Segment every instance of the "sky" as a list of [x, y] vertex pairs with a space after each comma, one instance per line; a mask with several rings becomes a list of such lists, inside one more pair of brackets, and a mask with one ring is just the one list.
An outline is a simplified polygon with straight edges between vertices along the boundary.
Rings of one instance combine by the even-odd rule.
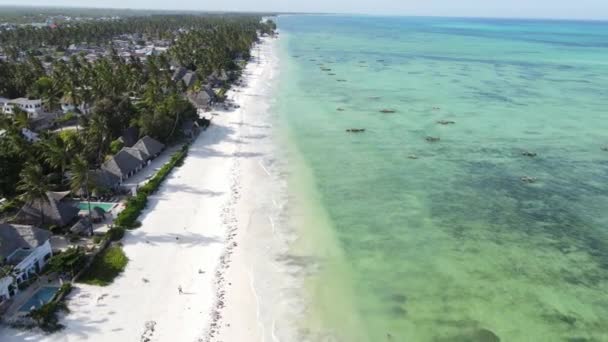
[[608, 0], [213, 0], [54, 0], [0, 0], [0, 5], [67, 6], [80, 7], [126, 8], [191, 10], [228, 11], [318, 12], [337, 13], [348, 13], [390, 15], [437, 16], [494, 17], [535, 18], [604, 19], [608, 19]]

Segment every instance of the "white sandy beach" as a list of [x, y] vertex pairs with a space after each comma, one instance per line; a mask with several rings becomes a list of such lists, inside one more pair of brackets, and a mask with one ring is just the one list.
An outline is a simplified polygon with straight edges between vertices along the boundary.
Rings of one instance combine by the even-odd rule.
[[[249, 229], [255, 229], [261, 238], [274, 231], [272, 217], [281, 214], [281, 200], [259, 191], [266, 185], [280, 187], [272, 173], [272, 161], [265, 156], [271, 147], [268, 138], [271, 126], [267, 120], [268, 104], [258, 90], [267, 89], [276, 72], [276, 58], [273, 54], [273, 40], [267, 39], [253, 51], [254, 61], [248, 64], [244, 78], [245, 87], [230, 92], [229, 96], [241, 108], [214, 116], [212, 126], [194, 142], [183, 165], [173, 171], [156, 194], [150, 198], [147, 210], [140, 218], [142, 225], [139, 229], [128, 232], [123, 240], [125, 253], [130, 260], [124, 273], [106, 288], [79, 284], [69, 297], [68, 306], [71, 312], [61, 321], [67, 327], [58, 333], [46, 335], [3, 328], [0, 332], [0, 342], [29, 341], [143, 341], [143, 333], [151, 341], [276, 341], [271, 319], [260, 314], [262, 309], [256, 289], [264, 286], [255, 279], [248, 253], [254, 245], [253, 241], [243, 242]], [[154, 331], [146, 330], [146, 324], [154, 326]], [[180, 285], [185, 293], [177, 293]]]

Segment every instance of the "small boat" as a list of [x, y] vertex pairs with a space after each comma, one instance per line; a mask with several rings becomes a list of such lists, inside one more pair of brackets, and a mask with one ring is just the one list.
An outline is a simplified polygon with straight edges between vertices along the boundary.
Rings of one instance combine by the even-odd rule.
[[347, 80], [343, 79], [337, 79], [338, 82], [347, 82]]
[[426, 138], [425, 136], [425, 140], [428, 142], [436, 142], [440, 141], [440, 138], [438, 137], [427, 136]]
[[414, 160], [420, 158], [416, 155], [410, 155], [409, 154], [408, 159], [412, 159]]
[[357, 128], [349, 128], [351, 129], [346, 129], [346, 132], [353, 133], [360, 133], [365, 132], [365, 129]]
[[608, 146], [605, 146], [601, 147], [601, 150], [604, 151], [608, 151]]
[[382, 113], [394, 113], [397, 111], [393, 109], [383, 109], [379, 111]]
[[342, 108], [337, 108], [336, 110], [341, 112], [346, 110]]

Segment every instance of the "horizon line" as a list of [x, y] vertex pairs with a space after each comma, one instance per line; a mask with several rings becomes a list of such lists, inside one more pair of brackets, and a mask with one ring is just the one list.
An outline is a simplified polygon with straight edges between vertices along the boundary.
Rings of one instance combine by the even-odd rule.
[[287, 15], [318, 15], [351, 16], [391, 17], [398, 18], [416, 17], [417, 18], [443, 18], [466, 19], [488, 19], [511, 20], [517, 20], [578, 21], [608, 22], [608, 18], [555, 17], [545, 17], [523, 16], [519, 17], [509, 16], [494, 16], [490, 15], [486, 16], [474, 15], [469, 16], [465, 15], [443, 15], [421, 14], [394, 14], [372, 13], [350, 12], [308, 12], [286, 11], [271, 11], [259, 10], [251, 11], [229, 10], [180, 9], [156, 8], [107, 7], [64, 5], [60, 6], [52, 5], [46, 5], [42, 6], [27, 4], [0, 4], [0, 8], [4, 7], [17, 8], [60, 9], [107, 10], [143, 11], [160, 12], [169, 12], [187, 14], [187, 12], [200, 13], [223, 14], [263, 14], [276, 16]]

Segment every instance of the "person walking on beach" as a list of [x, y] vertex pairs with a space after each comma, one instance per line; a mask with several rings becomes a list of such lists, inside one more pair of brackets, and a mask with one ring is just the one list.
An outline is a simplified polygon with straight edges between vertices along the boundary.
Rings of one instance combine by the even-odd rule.
[[181, 285], [179, 286], [178, 287], [178, 292], [180, 295], [184, 293], [183, 292]]

